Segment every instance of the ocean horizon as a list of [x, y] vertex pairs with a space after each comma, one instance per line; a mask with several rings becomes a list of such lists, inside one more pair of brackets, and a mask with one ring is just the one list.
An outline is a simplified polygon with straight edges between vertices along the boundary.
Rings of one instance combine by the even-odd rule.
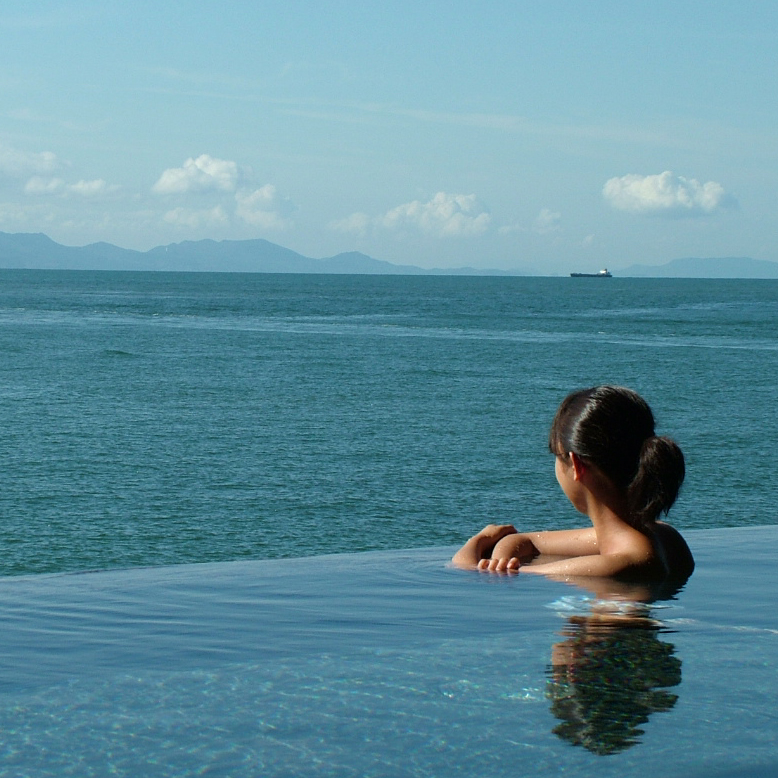
[[778, 374], [778, 289], [772, 281], [620, 279], [581, 284], [572, 279], [126, 273], [47, 271], [0, 271], [4, 488], [2, 502], [5, 575], [231, 560], [307, 556], [337, 552], [456, 544], [487, 523], [513, 523], [525, 529], [577, 526], [581, 521], [558, 490], [545, 438], [557, 403], [573, 388], [601, 383], [625, 384], [645, 395], [656, 413], [659, 431], [676, 437], [687, 455], [687, 481], [668, 519], [682, 529], [777, 523], [764, 489], [774, 428], [773, 394]]
[[573, 273], [597, 274], [607, 264], [614, 275], [624, 277], [723, 278], [758, 279], [778, 279], [778, 262], [748, 257], [695, 257], [677, 258], [657, 264], [632, 264], [626, 267], [617, 262], [617, 267], [602, 259], [570, 264], [568, 271], [551, 273], [538, 266], [488, 267], [488, 262], [481, 257], [477, 266], [422, 267], [410, 264], [399, 264], [372, 257], [357, 251], [348, 251], [321, 258], [310, 257], [264, 239], [222, 240], [203, 239], [156, 246], [146, 251], [123, 248], [113, 244], [101, 242], [80, 246], [61, 245], [42, 233], [7, 233], [0, 231], [0, 269], [30, 269], [149, 272], [217, 272], [367, 275], [431, 275], [565, 277]]

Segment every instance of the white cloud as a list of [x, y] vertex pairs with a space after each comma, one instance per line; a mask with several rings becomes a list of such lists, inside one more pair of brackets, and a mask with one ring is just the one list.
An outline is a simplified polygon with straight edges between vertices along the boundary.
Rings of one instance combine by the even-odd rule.
[[554, 212], [547, 208], [543, 208], [534, 221], [534, 231], [539, 234], [543, 235], [558, 231], [560, 228], [561, 213]]
[[646, 176], [634, 174], [611, 178], [605, 184], [603, 190], [604, 197], [614, 208], [634, 213], [645, 214], [694, 215], [711, 213], [724, 205], [727, 200], [726, 192], [719, 183], [711, 181], [703, 184], [696, 180], [674, 175], [670, 170], [660, 174]]
[[438, 237], [466, 237], [480, 235], [488, 229], [491, 223], [491, 216], [478, 201], [475, 195], [454, 195], [439, 191], [430, 201], [423, 203], [417, 200], [393, 208], [380, 219], [380, 225], [390, 229], [399, 229], [410, 226]]
[[117, 185], [109, 185], [102, 179], [88, 181], [82, 180], [69, 186], [59, 177], [49, 178], [38, 176], [34, 176], [27, 181], [24, 190], [26, 194], [35, 196], [58, 195], [64, 196], [74, 194], [83, 197], [96, 197], [115, 192], [121, 187]]
[[81, 180], [74, 184], [67, 187], [69, 192], [86, 197], [94, 197], [103, 195], [117, 191], [120, 187], [117, 185], [108, 185], [102, 178], [89, 181]]
[[293, 223], [289, 216], [293, 209], [290, 199], [279, 197], [275, 185], [267, 184], [253, 191], [247, 190], [239, 190], [235, 195], [237, 216], [249, 224], [265, 230], [282, 230], [291, 227]]
[[180, 207], [168, 211], [163, 217], [166, 222], [175, 226], [195, 229], [226, 225], [229, 221], [227, 215], [221, 206], [216, 206], [211, 209], [193, 210]]
[[520, 233], [527, 232], [526, 228], [517, 222], [511, 222], [511, 223], [502, 225], [498, 229], [498, 233], [501, 235], [510, 235], [514, 233]]
[[4, 144], [0, 144], [0, 173], [15, 177], [23, 177], [34, 174], [40, 175], [49, 174], [62, 167], [53, 152], [44, 152], [32, 153], [20, 151]]
[[20, 227], [24, 229], [31, 219], [41, 220], [42, 215], [40, 205], [33, 205], [21, 204], [13, 202], [0, 202], [0, 225], [7, 226], [12, 226], [17, 229]]
[[204, 154], [195, 159], [191, 158], [187, 159], [181, 168], [171, 168], [164, 171], [159, 179], [153, 186], [153, 191], [159, 194], [176, 194], [193, 192], [218, 191], [234, 191], [238, 180], [238, 168], [235, 162], [215, 158]]
[[27, 181], [24, 189], [25, 193], [31, 195], [52, 195], [59, 194], [65, 190], [65, 183], [63, 179], [59, 178], [46, 178], [39, 176], [34, 176]]
[[343, 219], [330, 222], [328, 226], [330, 230], [363, 236], [372, 228], [381, 228], [398, 231], [410, 228], [437, 237], [468, 237], [483, 234], [491, 225], [492, 217], [479, 202], [475, 195], [448, 194], [444, 192], [438, 192], [429, 202], [413, 201], [390, 209], [384, 216], [372, 217], [362, 212], [356, 212]]
[[373, 220], [367, 214], [360, 212], [356, 212], [343, 219], [330, 222], [328, 226], [333, 231], [364, 236], [367, 232]]

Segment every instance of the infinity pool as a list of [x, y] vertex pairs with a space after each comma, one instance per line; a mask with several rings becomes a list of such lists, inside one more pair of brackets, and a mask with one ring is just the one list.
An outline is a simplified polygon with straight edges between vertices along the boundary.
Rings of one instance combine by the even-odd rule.
[[639, 591], [590, 590], [534, 576], [500, 577], [448, 568], [451, 548], [0, 579], [0, 776], [548, 776], [560, 774], [601, 777], [656, 773], [668, 778], [778, 775], [778, 619], [774, 588], [778, 527], [688, 532], [699, 566], [684, 590], [647, 604]]

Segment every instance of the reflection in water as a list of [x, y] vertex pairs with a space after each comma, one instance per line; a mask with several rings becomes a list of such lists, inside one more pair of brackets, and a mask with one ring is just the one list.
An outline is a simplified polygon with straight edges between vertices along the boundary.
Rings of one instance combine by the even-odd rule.
[[565, 639], [553, 646], [547, 688], [552, 713], [562, 722], [552, 730], [559, 737], [599, 755], [618, 753], [636, 744], [643, 732], [640, 728], [654, 712], [671, 710], [678, 696], [666, 690], [681, 683], [681, 661], [675, 655], [674, 645], [659, 638], [668, 632], [652, 617], [649, 605], [634, 601], [595, 600], [588, 614], [570, 616], [562, 633]]

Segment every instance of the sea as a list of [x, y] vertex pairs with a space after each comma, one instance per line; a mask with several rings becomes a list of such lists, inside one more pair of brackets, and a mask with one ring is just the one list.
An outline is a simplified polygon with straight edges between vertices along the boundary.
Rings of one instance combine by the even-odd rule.
[[659, 432], [674, 437], [685, 451], [688, 478], [667, 520], [683, 530], [778, 524], [774, 486], [778, 372], [778, 281], [770, 280], [323, 275], [1, 270], [0, 280], [0, 577], [241, 560], [304, 559], [327, 554], [440, 547], [461, 542], [488, 523], [512, 523], [521, 529], [565, 528], [585, 524], [559, 491], [547, 442], [548, 428], [558, 403], [573, 389], [604, 383], [627, 385], [641, 393], [653, 407]]

